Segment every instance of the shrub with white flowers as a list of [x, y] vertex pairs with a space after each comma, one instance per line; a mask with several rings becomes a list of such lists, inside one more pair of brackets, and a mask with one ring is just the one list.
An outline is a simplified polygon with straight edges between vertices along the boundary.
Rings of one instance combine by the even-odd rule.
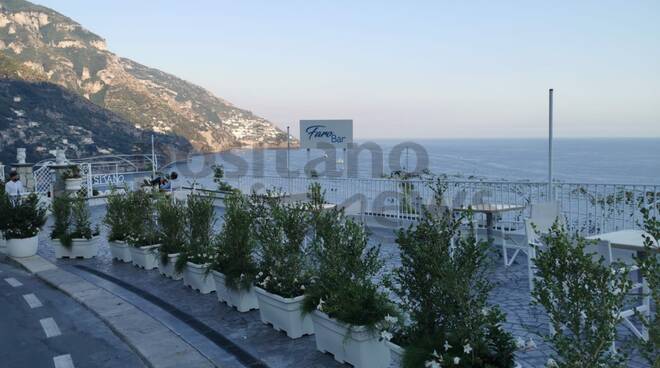
[[439, 179], [432, 187], [434, 194], [434, 206], [424, 206], [421, 219], [415, 227], [411, 226], [398, 232], [396, 241], [400, 249], [401, 266], [395, 269], [391, 287], [400, 299], [399, 307], [403, 314], [409, 316], [410, 322], [394, 336], [393, 341], [405, 348], [403, 367], [513, 367], [516, 344], [512, 335], [504, 330], [501, 325], [505, 321], [505, 317], [498, 307], [489, 305], [486, 301], [493, 286], [486, 277], [492, 263], [488, 256], [489, 244], [477, 240], [473, 231], [462, 233], [460, 226], [464, 220], [471, 224], [472, 218], [470, 213], [455, 217], [442, 201], [447, 185]]
[[369, 246], [368, 237], [363, 226], [347, 218], [342, 211], [333, 209], [319, 213], [315, 220], [314, 227], [315, 236], [312, 243], [313, 254], [317, 268], [305, 295], [303, 310], [308, 313], [318, 309], [333, 318], [350, 326], [364, 326], [374, 332], [387, 315], [396, 315], [396, 310], [389, 300], [388, 296], [373, 279], [380, 273], [383, 263], [379, 258], [380, 246]]
[[129, 225], [127, 219], [126, 212], [128, 208], [126, 188], [120, 191], [113, 187], [107, 198], [106, 213], [103, 221], [108, 227], [108, 241], [126, 241], [129, 231]]
[[195, 195], [188, 195], [186, 206], [180, 209], [184, 218], [180, 235], [183, 239], [184, 245], [180, 250], [180, 255], [175, 266], [176, 271], [181, 273], [187, 261], [201, 265], [205, 265], [213, 263], [215, 256], [212, 242], [213, 232], [213, 227], [216, 221], [213, 203], [213, 199], [207, 196]]
[[159, 244], [161, 240], [158, 227], [157, 216], [155, 208], [155, 203], [150, 194], [143, 191], [133, 191], [126, 194], [126, 209], [125, 213], [128, 232], [126, 239], [127, 243], [134, 247], [148, 246]]
[[558, 368], [587, 367], [626, 367], [625, 355], [612, 351], [612, 343], [616, 338], [616, 327], [620, 320], [618, 313], [624, 305], [625, 297], [632, 285], [626, 267], [622, 264], [607, 265], [602, 258], [598, 259], [587, 248], [593, 243], [578, 235], [572, 235], [562, 226], [555, 222], [547, 236], [543, 237], [544, 247], [540, 249], [534, 262], [537, 269], [537, 276], [534, 281], [534, 288], [532, 293], [533, 303], [544, 308], [548, 314], [553, 332], [543, 337], [552, 345], [554, 351], [552, 364]]
[[214, 242], [214, 260], [212, 265], [213, 269], [225, 275], [226, 286], [235, 290], [247, 290], [251, 288], [257, 274], [257, 263], [255, 259], [256, 242], [252, 230], [254, 223], [253, 214], [250, 208], [249, 200], [239, 192], [233, 192], [224, 199], [226, 204], [223, 229]]
[[304, 294], [307, 285], [309, 285], [310, 269], [307, 259], [305, 244], [305, 238], [310, 225], [310, 206], [304, 203], [282, 203], [281, 196], [269, 192], [264, 196], [253, 194], [251, 198], [251, 203], [254, 219], [253, 231], [260, 253], [259, 272], [256, 276], [256, 284], [263, 289], [271, 293], [287, 298], [297, 297]]
[[183, 202], [166, 198], [162, 198], [157, 203], [156, 207], [158, 216], [159, 230], [161, 241], [161, 246], [158, 250], [160, 255], [161, 262], [166, 265], [169, 261], [168, 254], [181, 253], [184, 249], [186, 242], [186, 208]]
[[649, 292], [652, 302], [656, 307], [651, 312], [650, 316], [638, 314], [644, 328], [648, 333], [648, 340], [638, 339], [636, 341], [640, 352], [650, 365], [655, 367], [660, 366], [660, 321], [657, 314], [660, 303], [660, 255], [653, 251], [660, 246], [660, 220], [653, 213], [660, 213], [660, 201], [659, 194], [646, 197], [647, 203], [644, 203], [644, 198], [640, 202], [640, 208], [643, 218], [644, 229], [648, 235], [644, 236], [644, 242], [646, 250], [646, 256], [637, 258], [636, 261], [642, 276], [647, 282]]
[[54, 226], [51, 234], [51, 238], [56, 239], [66, 248], [70, 248], [73, 243], [73, 239], [91, 239], [100, 233], [98, 226], [92, 228], [90, 210], [87, 202], [83, 194], [76, 194], [72, 197], [64, 196], [59, 196], [53, 199], [52, 207], [54, 218]]

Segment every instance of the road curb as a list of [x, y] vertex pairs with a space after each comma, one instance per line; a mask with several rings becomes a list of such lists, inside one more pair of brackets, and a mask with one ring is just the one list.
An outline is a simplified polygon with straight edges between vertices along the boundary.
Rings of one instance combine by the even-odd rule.
[[6, 257], [6, 259], [18, 265], [53, 287], [61, 291], [94, 313], [151, 368], [171, 368], [187, 366], [204, 368], [217, 366], [174, 332], [155, 319], [128, 302], [72, 273], [63, 270], [40, 256], [36, 255], [28, 258], [18, 258]]

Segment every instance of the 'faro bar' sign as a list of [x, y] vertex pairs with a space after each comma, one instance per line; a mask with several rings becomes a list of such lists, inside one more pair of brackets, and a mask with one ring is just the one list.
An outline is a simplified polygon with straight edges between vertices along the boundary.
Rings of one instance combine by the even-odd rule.
[[319, 143], [329, 144], [339, 148], [347, 148], [349, 143], [353, 142], [353, 120], [300, 120], [300, 136], [301, 148], [318, 148]]

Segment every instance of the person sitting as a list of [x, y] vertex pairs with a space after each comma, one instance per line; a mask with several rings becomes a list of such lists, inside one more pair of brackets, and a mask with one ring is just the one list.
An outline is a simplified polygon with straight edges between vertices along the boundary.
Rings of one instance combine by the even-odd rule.
[[25, 193], [23, 185], [17, 172], [12, 170], [9, 175], [9, 181], [5, 185], [5, 190], [7, 195], [11, 197], [18, 197]]
[[175, 180], [178, 178], [178, 174], [176, 172], [172, 172], [169, 177], [169, 180], [168, 178], [163, 176], [159, 176], [152, 180], [151, 183], [152, 186], [158, 185], [159, 189], [159, 190], [166, 191], [171, 191], [172, 189], [172, 185], [171, 180]]

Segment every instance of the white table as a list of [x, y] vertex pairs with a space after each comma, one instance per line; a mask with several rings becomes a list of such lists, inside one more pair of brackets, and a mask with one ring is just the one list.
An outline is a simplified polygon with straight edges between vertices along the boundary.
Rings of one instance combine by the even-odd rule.
[[[649, 234], [641, 230], [623, 230], [621, 231], [611, 232], [587, 237], [587, 239], [608, 241], [614, 249], [615, 248], [638, 252], [638, 256], [643, 256], [647, 251], [644, 245], [644, 236]], [[660, 247], [657, 246], [651, 250], [660, 254]]]
[[[611, 232], [587, 237], [587, 239], [608, 241], [611, 247], [636, 252], [637, 257], [641, 258], [649, 256], [649, 250], [644, 245], [645, 235], [650, 235], [642, 230], [623, 230], [621, 231]], [[649, 298], [642, 296], [649, 291], [640, 272], [636, 280], [642, 285], [642, 295], [640, 295], [641, 306], [636, 307], [633, 309], [621, 312], [623, 319], [627, 322], [626, 325], [635, 335], [641, 338], [648, 339], [648, 334], [645, 335], [644, 331], [640, 331], [633, 323], [628, 320], [628, 317], [634, 315], [635, 311], [646, 313], [650, 310]], [[650, 251], [655, 254], [660, 253], [660, 247], [656, 241], [655, 246]]]
[[453, 207], [453, 211], [464, 212], [470, 209], [474, 213], [484, 213], [486, 216], [486, 224], [487, 238], [490, 239], [492, 238], [492, 234], [494, 223], [493, 219], [495, 213], [499, 213], [511, 211], [516, 211], [523, 210], [526, 206], [511, 204], [475, 204], [468, 207], [463, 206], [454, 208]]

